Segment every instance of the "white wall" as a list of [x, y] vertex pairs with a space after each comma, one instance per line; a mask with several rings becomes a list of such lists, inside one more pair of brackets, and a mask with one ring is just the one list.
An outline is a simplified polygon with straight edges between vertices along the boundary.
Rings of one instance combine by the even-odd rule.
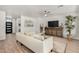
[[79, 17], [77, 20], [77, 34], [79, 37]]
[[17, 18], [16, 21], [16, 32], [19, 32], [19, 29], [21, 29], [21, 26], [20, 28], [18, 24], [21, 24], [21, 18]]
[[12, 33], [16, 33], [16, 19], [12, 19]]
[[[40, 31], [40, 23], [42, 22], [40, 18], [34, 18], [25, 16], [21, 16], [21, 32], [34, 32], [39, 33]], [[25, 20], [31, 20], [32, 21], [34, 26], [32, 27], [26, 27], [25, 24]]]
[[76, 29], [75, 32], [76, 30], [74, 37], [72, 38], [79, 40], [79, 16], [77, 16], [76, 25]]
[[6, 38], [5, 29], [5, 12], [4, 11], [0, 11], [0, 40], [4, 40]]

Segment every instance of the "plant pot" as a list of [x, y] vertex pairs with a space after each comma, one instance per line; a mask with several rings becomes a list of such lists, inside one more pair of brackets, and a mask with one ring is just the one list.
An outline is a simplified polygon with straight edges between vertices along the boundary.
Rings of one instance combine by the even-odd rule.
[[68, 33], [67, 38], [70, 42], [72, 40], [72, 36], [73, 35], [69, 34]]

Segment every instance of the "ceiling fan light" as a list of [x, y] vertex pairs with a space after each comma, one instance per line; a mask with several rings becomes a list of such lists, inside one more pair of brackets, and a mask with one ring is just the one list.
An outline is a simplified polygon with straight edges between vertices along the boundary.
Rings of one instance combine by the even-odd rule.
[[46, 17], [47, 15], [48, 14], [43, 15]]

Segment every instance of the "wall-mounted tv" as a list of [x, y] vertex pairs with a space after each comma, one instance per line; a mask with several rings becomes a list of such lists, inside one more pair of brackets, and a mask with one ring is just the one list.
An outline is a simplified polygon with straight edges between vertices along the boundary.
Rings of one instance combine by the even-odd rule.
[[59, 21], [48, 21], [48, 27], [58, 27], [59, 25]]

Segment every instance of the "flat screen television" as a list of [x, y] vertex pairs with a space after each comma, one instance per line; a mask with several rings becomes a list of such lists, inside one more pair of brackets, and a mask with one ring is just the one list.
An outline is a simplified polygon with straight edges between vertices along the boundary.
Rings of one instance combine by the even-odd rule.
[[48, 27], [58, 27], [59, 25], [59, 21], [48, 21]]

